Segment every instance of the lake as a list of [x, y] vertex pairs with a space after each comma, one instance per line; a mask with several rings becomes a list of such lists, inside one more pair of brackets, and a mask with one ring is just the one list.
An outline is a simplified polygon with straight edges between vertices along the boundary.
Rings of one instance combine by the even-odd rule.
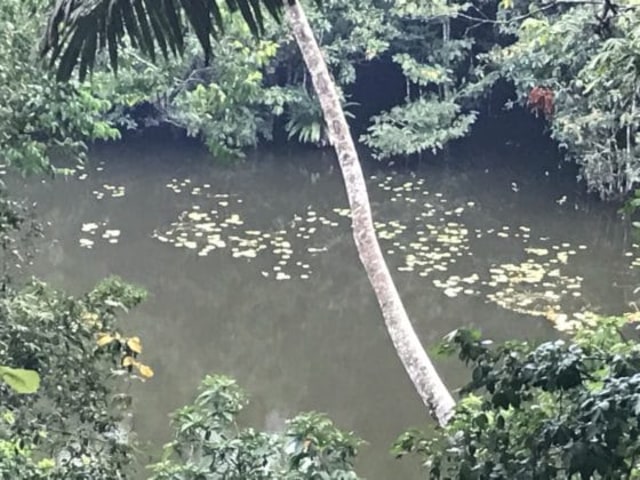
[[[171, 435], [168, 414], [192, 399], [199, 381], [209, 372], [233, 375], [252, 400], [241, 421], [254, 427], [277, 431], [296, 411], [326, 411], [342, 429], [352, 430], [368, 442], [360, 453], [359, 472], [368, 479], [420, 478], [415, 462], [394, 459], [387, 453], [394, 439], [407, 428], [432, 424], [394, 352], [353, 243], [342, 179], [332, 153], [310, 150], [259, 150], [233, 166], [214, 162], [202, 148], [183, 141], [155, 136], [92, 148], [88, 164], [66, 178], [28, 180], [25, 190], [46, 222], [46, 241], [33, 269], [39, 276], [73, 292], [83, 292], [104, 276], [116, 274], [149, 290], [149, 300], [123, 322], [124, 331], [142, 337], [145, 361], [155, 369], [155, 378], [135, 387], [135, 429], [144, 448], [154, 456]], [[477, 153], [473, 148], [461, 149], [446, 159], [425, 161], [418, 166], [365, 164], [373, 212], [382, 247], [416, 330], [430, 352], [449, 331], [461, 326], [477, 326], [487, 338], [542, 340], [558, 336], [573, 314], [621, 312], [629, 308], [638, 279], [640, 251], [613, 206], [586, 196], [568, 165], [559, 170], [556, 156], [505, 145]], [[437, 357], [436, 364], [450, 388], [462, 386], [469, 374], [456, 359]]]

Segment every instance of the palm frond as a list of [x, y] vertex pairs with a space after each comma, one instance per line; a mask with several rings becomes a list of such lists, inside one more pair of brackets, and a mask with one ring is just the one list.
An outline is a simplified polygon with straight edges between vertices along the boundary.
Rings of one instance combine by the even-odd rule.
[[93, 69], [99, 51], [108, 50], [110, 66], [117, 72], [118, 54], [123, 38], [127, 37], [132, 45], [155, 60], [158, 49], [165, 59], [170, 55], [181, 55], [184, 49], [184, 39], [188, 28], [192, 29], [203, 49], [206, 61], [214, 54], [212, 42], [222, 33], [224, 28], [220, 2], [224, 1], [229, 10], [240, 12], [253, 34], [258, 35], [264, 33], [264, 17], [262, 9], [266, 9], [269, 15], [279, 21], [281, 17], [283, 0], [58, 0], [51, 12], [42, 43], [41, 56], [47, 58], [50, 69], [56, 67], [57, 79], [63, 81], [68, 80], [77, 67], [81, 80]]

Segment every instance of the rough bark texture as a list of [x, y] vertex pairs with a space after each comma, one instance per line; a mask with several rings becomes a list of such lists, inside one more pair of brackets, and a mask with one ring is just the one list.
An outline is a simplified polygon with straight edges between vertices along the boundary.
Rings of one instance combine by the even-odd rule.
[[337, 155], [344, 179], [352, 215], [353, 234], [360, 257], [377, 298], [390, 336], [398, 355], [423, 402], [440, 425], [444, 426], [452, 416], [455, 402], [431, 362], [413, 328], [385, 261], [375, 233], [365, 180], [354, 143], [342, 108], [337, 90], [304, 12], [298, 1], [285, 0], [285, 14], [308, 69], [321, 105], [332, 143]]

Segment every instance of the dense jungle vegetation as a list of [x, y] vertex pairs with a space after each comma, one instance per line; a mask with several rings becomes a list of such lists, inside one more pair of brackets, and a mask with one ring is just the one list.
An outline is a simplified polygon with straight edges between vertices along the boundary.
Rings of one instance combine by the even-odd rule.
[[[379, 159], [432, 153], [469, 134], [480, 115], [490, 115], [492, 86], [506, 81], [514, 90], [504, 108], [525, 108], [546, 120], [549, 135], [555, 140], [568, 161], [578, 163], [585, 186], [605, 198], [626, 196], [640, 179], [636, 158], [638, 119], [636, 104], [638, 77], [635, 54], [638, 38], [637, 9], [632, 1], [611, 9], [594, 2], [510, 2], [344, 1], [324, 1], [321, 11], [312, 3], [306, 8], [335, 78], [343, 93], [346, 111], [358, 109], [350, 99], [358, 90], [358, 69], [364, 65], [391, 65], [399, 75], [393, 92], [382, 77], [383, 92], [368, 92], [378, 103], [390, 106], [368, 118], [352, 118], [353, 123], [364, 127], [360, 140]], [[216, 55], [206, 65], [195, 35], [188, 36], [184, 56], [153, 62], [130, 47], [121, 50], [117, 78], [112, 75], [105, 57], [86, 81], [60, 85], [38, 61], [37, 48], [46, 21], [47, 9], [41, 2], [8, 0], [2, 4], [2, 123], [3, 159], [28, 171], [48, 166], [51, 150], [62, 148], [81, 154], [83, 141], [117, 138], [121, 132], [166, 122], [202, 139], [215, 157], [239, 157], [245, 149], [278, 139], [324, 146], [328, 142], [322, 116], [298, 51], [285, 27], [272, 21], [267, 23], [267, 33], [257, 43], [240, 16], [229, 14], [227, 29], [216, 45]], [[376, 69], [369, 69], [367, 75], [376, 75]]]
[[[356, 130], [361, 130], [359, 141], [378, 160], [435, 155], [452, 142], [468, 136], [477, 122], [490, 121], [496, 110], [493, 95], [497, 86], [510, 92], [508, 103], [496, 109], [522, 108], [539, 117], [567, 161], [578, 165], [585, 188], [608, 200], [627, 200], [630, 213], [640, 206], [640, 169], [638, 96], [640, 92], [640, 4], [632, 0], [589, 2], [503, 0], [496, 1], [327, 0], [303, 3]], [[0, 158], [7, 167], [22, 173], [65, 172], [55, 164], [58, 158], [84, 159], [90, 142], [118, 139], [126, 132], [166, 123], [203, 141], [215, 159], [229, 161], [265, 142], [298, 142], [322, 149], [331, 143], [322, 112], [295, 42], [284, 24], [267, 19], [267, 32], [257, 40], [238, 13], [223, 9], [225, 32], [216, 42], [214, 56], [206, 63], [196, 34], [187, 34], [184, 56], [150, 58], [129, 43], [121, 48], [116, 73], [105, 53], [83, 80], [57, 81], [55, 72], [41, 61], [38, 49], [53, 1], [3, 0], [0, 4]], [[580, 321], [570, 337], [537, 345], [515, 342], [494, 346], [471, 331], [453, 331], [442, 347], [470, 366], [471, 381], [461, 390], [453, 419], [436, 433], [406, 432], [393, 448], [396, 455], [415, 454], [424, 462], [426, 478], [485, 479], [640, 478], [640, 346], [630, 336], [637, 313], [616, 318], [590, 318]], [[0, 202], [0, 246], [1, 250], [0, 327], [0, 477], [8, 479], [125, 479], [140, 474], [134, 435], [129, 426], [131, 382], [151, 379], [155, 372], [144, 362], [141, 338], [123, 334], [117, 319], [144, 301], [144, 290], [110, 277], [83, 296], [72, 297], [40, 281], [24, 279], [23, 271], [32, 253], [31, 243], [42, 233], [28, 206], [3, 196]], [[238, 425], [237, 416], [247, 400], [231, 378], [207, 376], [195, 401], [174, 414], [175, 438], [147, 472], [152, 479], [358, 479], [354, 464], [361, 440], [338, 429], [327, 417], [313, 412], [297, 416], [279, 433], [265, 433]], [[397, 79], [374, 94], [385, 107], [368, 118], [359, 118], [359, 74], [369, 64], [368, 75], [395, 70]]]

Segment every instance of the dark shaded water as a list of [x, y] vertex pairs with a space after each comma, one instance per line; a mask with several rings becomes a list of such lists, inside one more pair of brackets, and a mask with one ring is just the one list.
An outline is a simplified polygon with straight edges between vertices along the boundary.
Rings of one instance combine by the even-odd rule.
[[[29, 185], [28, 192], [50, 224], [36, 272], [57, 285], [81, 292], [106, 275], [116, 274], [147, 287], [151, 297], [123, 327], [143, 337], [145, 358], [157, 375], [136, 390], [135, 430], [152, 452], [169, 439], [168, 413], [190, 401], [202, 376], [214, 372], [233, 375], [248, 392], [252, 401], [244, 420], [259, 428], [278, 429], [286, 418], [306, 409], [326, 412], [344, 429], [353, 430], [370, 443], [362, 451], [359, 472], [369, 479], [419, 478], [413, 463], [395, 460], [386, 452], [395, 438], [409, 427], [427, 425], [428, 419], [395, 355], [352, 243], [341, 176], [331, 155], [315, 152], [258, 152], [237, 166], [214, 165], [201, 149], [170, 141], [160, 143], [141, 140], [95, 149], [85, 170], [70, 178]], [[575, 312], [593, 311], [615, 313], [624, 310], [638, 281], [637, 268], [630, 266], [638, 254], [613, 208], [581, 197], [573, 176], [557, 169], [557, 161], [503, 148], [501, 152], [459, 155], [448, 161], [426, 163], [413, 171], [378, 172], [368, 167], [373, 210], [383, 246], [414, 324], [426, 346], [431, 348], [449, 331], [463, 325], [478, 325], [488, 337], [542, 339], [558, 335], [549, 319], [561, 323]], [[437, 359], [438, 366], [450, 387], [462, 385], [468, 374], [454, 359]]]

